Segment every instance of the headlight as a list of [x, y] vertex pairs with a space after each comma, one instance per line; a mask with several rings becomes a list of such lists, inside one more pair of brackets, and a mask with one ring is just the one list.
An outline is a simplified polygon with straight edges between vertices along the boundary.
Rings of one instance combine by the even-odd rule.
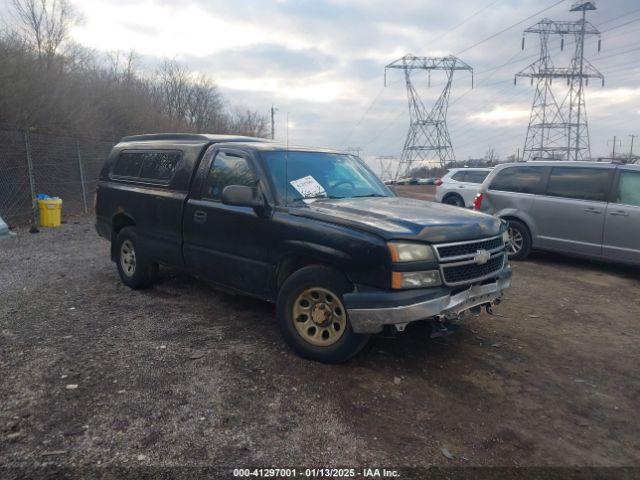
[[400, 289], [421, 288], [438, 286], [442, 283], [439, 271], [435, 270], [430, 271], [402, 272], [392, 272], [392, 289]]
[[405, 243], [393, 242], [388, 244], [388, 246], [391, 256], [392, 261], [396, 263], [401, 262], [423, 261], [434, 260], [435, 256], [432, 248], [427, 245], [415, 243]]

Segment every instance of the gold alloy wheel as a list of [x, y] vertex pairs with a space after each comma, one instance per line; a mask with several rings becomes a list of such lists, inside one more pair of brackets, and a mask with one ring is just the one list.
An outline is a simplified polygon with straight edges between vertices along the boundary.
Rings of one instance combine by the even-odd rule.
[[338, 296], [326, 289], [318, 287], [311, 287], [300, 293], [293, 304], [293, 320], [296, 330], [303, 339], [312, 345], [326, 347], [335, 344], [342, 336], [346, 328], [347, 319], [345, 310]]
[[120, 256], [121, 266], [123, 271], [128, 278], [134, 275], [136, 266], [136, 259], [135, 250], [133, 244], [130, 240], [125, 240], [121, 246]]

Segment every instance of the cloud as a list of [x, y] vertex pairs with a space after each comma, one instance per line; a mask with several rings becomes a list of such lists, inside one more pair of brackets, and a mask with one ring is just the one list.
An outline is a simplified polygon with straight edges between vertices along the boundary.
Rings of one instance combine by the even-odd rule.
[[471, 120], [486, 124], [495, 125], [510, 125], [519, 122], [529, 117], [530, 113], [530, 109], [523, 109], [521, 105], [497, 105], [492, 110], [474, 113], [467, 116]]
[[[404, 79], [400, 71], [390, 76], [387, 88], [383, 87], [384, 66], [405, 54], [432, 55], [461, 52], [461, 58], [476, 71], [476, 87], [471, 91], [467, 77], [455, 76], [447, 120], [458, 158], [481, 155], [492, 146], [503, 156], [514, 152], [524, 141], [534, 89], [523, 81], [514, 87], [513, 75], [535, 60], [540, 50], [535, 37], [530, 36], [523, 51], [519, 48], [523, 30], [541, 19], [535, 17], [476, 47], [469, 47], [551, 4], [537, 0], [500, 0], [496, 2], [466, 0], [444, 3], [440, 0], [263, 0], [232, 1], [223, 0], [73, 0], [86, 21], [72, 32], [76, 41], [101, 50], [136, 50], [153, 69], [164, 57], [175, 58], [212, 77], [231, 102], [267, 113], [272, 103], [279, 107], [277, 136], [283, 133], [286, 112], [296, 127], [290, 128], [291, 142], [335, 147], [360, 146], [368, 157], [400, 154], [408, 128], [408, 111]], [[606, 57], [634, 48], [638, 25], [634, 23], [603, 33], [603, 51], [596, 56], [596, 40], [589, 40], [586, 47], [590, 61], [608, 78], [604, 89], [591, 86], [587, 89], [587, 109], [591, 125], [592, 149], [595, 155], [606, 152], [607, 137], [635, 132], [639, 98], [637, 85], [640, 71], [627, 66], [637, 64], [638, 52], [610, 58]], [[610, 0], [589, 14], [590, 21], [606, 30], [630, 20], [624, 13], [637, 9], [637, 0]], [[444, 85], [444, 74], [433, 74], [430, 90], [425, 79], [416, 78], [415, 84], [428, 110]], [[559, 20], [576, 19], [576, 14], [568, 12], [569, 1], [539, 15]]]

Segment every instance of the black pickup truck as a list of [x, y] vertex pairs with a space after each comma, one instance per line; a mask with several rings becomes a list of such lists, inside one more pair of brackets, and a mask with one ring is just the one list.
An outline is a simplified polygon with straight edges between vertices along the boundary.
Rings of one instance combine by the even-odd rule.
[[220, 286], [276, 303], [277, 320], [287, 344], [300, 356], [324, 362], [342, 362], [356, 354], [373, 334], [389, 329], [402, 332], [410, 321], [431, 320], [435, 332], [448, 332], [468, 310], [475, 313], [500, 301], [503, 290], [511, 284], [505, 249], [506, 225], [492, 216], [440, 204], [398, 197], [357, 157], [335, 151], [287, 146], [255, 138], [188, 134], [160, 134], [125, 137], [114, 147], [100, 174], [96, 200], [97, 232], [111, 242], [111, 256], [125, 285], [135, 289], [151, 286], [161, 265], [181, 267]]

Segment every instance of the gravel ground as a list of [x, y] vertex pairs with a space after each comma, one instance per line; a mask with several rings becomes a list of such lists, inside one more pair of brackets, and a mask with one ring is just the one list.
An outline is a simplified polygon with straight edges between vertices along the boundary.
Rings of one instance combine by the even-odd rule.
[[290, 353], [279, 337], [271, 304], [218, 292], [205, 283], [176, 270], [162, 269], [160, 283], [146, 291], [131, 291], [120, 283], [106, 242], [95, 235], [91, 218], [82, 218], [33, 236], [25, 231], [0, 243], [0, 464], [12, 468], [59, 465], [82, 472], [98, 467], [236, 466], [640, 466], [640, 392], [639, 273], [635, 270], [544, 254], [514, 265], [514, 285], [495, 316], [472, 317], [454, 336], [430, 341], [425, 328], [412, 328], [397, 338], [375, 338], [359, 356], [343, 366], [327, 366], [303, 360]]

